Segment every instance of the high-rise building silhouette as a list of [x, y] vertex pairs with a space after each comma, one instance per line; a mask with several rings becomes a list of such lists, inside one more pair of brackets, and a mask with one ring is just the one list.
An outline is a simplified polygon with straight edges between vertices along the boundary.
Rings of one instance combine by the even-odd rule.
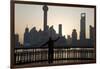
[[43, 6], [44, 16], [44, 31], [48, 30], [47, 29], [47, 13], [48, 9], [47, 5], [45, 5]]
[[76, 29], [73, 29], [72, 34], [72, 46], [76, 46], [77, 42], [77, 34]]
[[67, 45], [70, 46], [71, 46], [72, 42], [72, 37], [71, 39], [70, 35], [67, 35]]
[[59, 36], [62, 36], [62, 24], [59, 24]]
[[72, 36], [72, 40], [77, 40], [77, 34], [76, 29], [73, 29]]
[[90, 25], [90, 39], [93, 39], [94, 28]]
[[30, 39], [29, 28], [27, 27], [25, 28], [24, 39], [24, 45], [25, 47], [29, 47], [30, 45]]
[[20, 47], [19, 36], [18, 34], [15, 34], [15, 48], [19, 48]]
[[86, 30], [86, 13], [81, 13], [80, 26], [80, 39], [83, 43], [83, 39], [84, 41], [86, 37], [86, 32], [85, 34]]
[[92, 46], [95, 39], [94, 38], [95, 31], [94, 33], [94, 26], [93, 28], [90, 24], [90, 38], [91, 44]]

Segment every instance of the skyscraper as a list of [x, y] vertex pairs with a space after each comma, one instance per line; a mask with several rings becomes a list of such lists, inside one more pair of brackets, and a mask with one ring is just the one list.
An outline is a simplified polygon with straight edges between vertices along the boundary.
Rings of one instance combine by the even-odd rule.
[[19, 36], [18, 34], [15, 34], [15, 48], [19, 48], [20, 47]]
[[95, 35], [94, 29], [95, 28], [90, 25], [90, 37], [91, 45], [93, 45], [95, 39], [94, 38], [94, 33]]
[[71, 46], [72, 42], [72, 37], [71, 39], [70, 35], [67, 35], [67, 45], [70, 46]]
[[45, 5], [43, 6], [44, 16], [44, 31], [48, 30], [47, 29], [47, 13], [48, 9], [47, 5]]
[[62, 36], [62, 24], [59, 24], [59, 36]]
[[81, 41], [85, 40], [86, 36], [86, 32], [85, 34], [86, 30], [86, 13], [81, 13], [80, 26], [80, 39]]
[[30, 45], [30, 39], [29, 28], [27, 27], [25, 28], [24, 39], [24, 45], [25, 47], [29, 47]]
[[77, 34], [76, 29], [73, 29], [72, 36], [72, 40], [77, 40]]
[[72, 46], [76, 46], [77, 44], [77, 34], [76, 29], [73, 29], [72, 36]]

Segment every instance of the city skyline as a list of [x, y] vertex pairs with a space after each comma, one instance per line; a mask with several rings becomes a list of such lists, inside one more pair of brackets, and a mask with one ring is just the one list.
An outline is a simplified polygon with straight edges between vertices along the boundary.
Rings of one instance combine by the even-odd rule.
[[[68, 34], [69, 35], [71, 36], [73, 28], [74, 29], [78, 30], [77, 31], [78, 37], [79, 40], [80, 30], [80, 16], [81, 18], [80, 14], [85, 12], [86, 14], [86, 38], [89, 38], [89, 25], [95, 26], [94, 25], [94, 10], [93, 8], [89, 9], [91, 8], [84, 8], [80, 9], [82, 8], [68, 7], [62, 7], [52, 6], [48, 6], [49, 10], [48, 11], [48, 16], [47, 25], [49, 25], [49, 27], [53, 25], [55, 30], [56, 30], [57, 34], [59, 30], [58, 29], [58, 25], [61, 24], [62, 24], [62, 34], [66, 36], [66, 38]], [[43, 10], [41, 8], [44, 6], [42, 5], [26, 5], [16, 4], [15, 7], [15, 33], [18, 33], [19, 35], [19, 40], [22, 44], [23, 42], [23, 35], [26, 27], [28, 24], [28, 28], [31, 29], [34, 27], [36, 27], [37, 30], [42, 29], [43, 31]], [[33, 23], [30, 21], [32, 18]], [[33, 12], [32, 10], [33, 7]], [[74, 9], [74, 13], [73, 11]], [[31, 16], [32, 15], [34, 16]]]

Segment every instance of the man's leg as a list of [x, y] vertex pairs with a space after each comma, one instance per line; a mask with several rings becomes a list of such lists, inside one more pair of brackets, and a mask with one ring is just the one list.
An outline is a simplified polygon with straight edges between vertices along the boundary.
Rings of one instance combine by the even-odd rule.
[[50, 50], [48, 50], [48, 62], [50, 65], [50, 59], [51, 57]]
[[51, 52], [51, 63], [53, 63], [53, 49]]

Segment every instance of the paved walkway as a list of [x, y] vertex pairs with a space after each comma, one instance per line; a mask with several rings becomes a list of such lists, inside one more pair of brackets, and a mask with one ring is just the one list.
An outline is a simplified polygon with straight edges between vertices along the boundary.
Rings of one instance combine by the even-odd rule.
[[50, 64], [49, 65], [47, 61], [38, 63], [31, 63], [18, 65], [14, 66], [14, 67], [18, 68], [29, 67], [35, 67], [46, 66], [59, 65], [65, 65], [78, 64], [82, 64], [91, 63], [95, 63], [97, 61], [93, 60], [80, 60], [82, 61], [78, 60], [73, 60], [75, 61], [71, 60], [60, 60], [58, 61], [54, 61], [54, 62]]

